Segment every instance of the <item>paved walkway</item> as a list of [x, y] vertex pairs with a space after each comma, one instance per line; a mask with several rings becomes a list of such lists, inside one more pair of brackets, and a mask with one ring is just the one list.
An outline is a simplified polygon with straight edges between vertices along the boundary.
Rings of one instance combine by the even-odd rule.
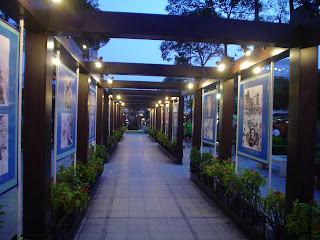
[[205, 197], [189, 179], [189, 164], [186, 160], [183, 165], [173, 165], [157, 145], [146, 135], [133, 135], [125, 134], [116, 151], [111, 161], [105, 165], [102, 181], [87, 214], [78, 230], [74, 240], [120, 240], [124, 239], [129, 240], [191, 240], [239, 239], [245, 239], [244, 235], [209, 201]]

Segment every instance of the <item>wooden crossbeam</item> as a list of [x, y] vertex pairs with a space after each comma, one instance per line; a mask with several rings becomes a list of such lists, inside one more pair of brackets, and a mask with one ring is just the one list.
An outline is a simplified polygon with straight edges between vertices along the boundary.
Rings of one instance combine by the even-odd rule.
[[[308, 43], [319, 44], [319, 39], [305, 39], [299, 34], [303, 31], [304, 27], [293, 24], [284, 24], [264, 22], [258, 22], [204, 17], [145, 14], [110, 12], [83, 10], [48, 10], [46, 14], [47, 18], [47, 29], [59, 35], [63, 35], [78, 36], [82, 33], [87, 33], [98, 34], [102, 33], [107, 34], [112, 38], [148, 39], [157, 40], [182, 41], [198, 42], [219, 43], [255, 45], [259, 45], [285, 47], [290, 47]], [[312, 28], [307, 30], [314, 31]]]
[[126, 88], [145, 89], [159, 89], [178, 90], [186, 90], [187, 88], [188, 83], [184, 83], [166, 82], [158, 82], [138, 81], [130, 81], [114, 80], [112, 84], [110, 84], [105, 80], [100, 84], [105, 88]]
[[151, 76], [177, 77], [205, 78], [215, 78], [222, 74], [218, 71], [216, 67], [202, 67], [196, 66], [174, 65], [150, 64], [130, 63], [108, 62], [102, 62], [102, 67], [98, 69], [95, 65], [95, 62], [91, 61], [92, 62], [86, 62], [86, 68], [90, 72], [102, 74], [132, 75]]
[[174, 97], [179, 96], [180, 92], [178, 91], [163, 91], [145, 90], [134, 90], [116, 89], [111, 89], [110, 92], [113, 95], [118, 95], [130, 96], [128, 95], [135, 96], [149, 96], [154, 97], [152, 96], [161, 97]]

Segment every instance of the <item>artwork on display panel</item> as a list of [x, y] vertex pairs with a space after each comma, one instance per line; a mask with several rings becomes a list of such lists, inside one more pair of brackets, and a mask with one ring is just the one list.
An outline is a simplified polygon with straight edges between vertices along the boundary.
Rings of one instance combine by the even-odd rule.
[[89, 117], [89, 138], [92, 138], [94, 135], [94, 117], [95, 116], [91, 115]]
[[73, 133], [72, 129], [73, 125], [73, 115], [71, 114], [65, 113], [61, 113], [61, 147], [62, 149], [72, 145], [73, 143]]
[[202, 141], [209, 144], [213, 145], [216, 141], [215, 138], [216, 134], [217, 110], [216, 108], [217, 104], [216, 95], [217, 91], [216, 89], [211, 91], [210, 91], [203, 94], [203, 110], [202, 131]]
[[166, 106], [165, 109], [165, 128], [166, 134], [168, 132], [169, 118], [169, 104], [164, 105]]
[[71, 70], [61, 63], [57, 69], [56, 94], [56, 102], [57, 128], [54, 133], [57, 134], [57, 156], [56, 160], [58, 161], [69, 155], [74, 154], [76, 150], [75, 148], [76, 128], [76, 119], [78, 99], [77, 93], [78, 83], [78, 79], [76, 73]]
[[10, 42], [9, 38], [5, 37], [2, 35], [0, 35], [0, 41], [1, 45], [0, 50], [0, 106], [8, 106], [9, 100], [8, 98], [9, 94], [9, 58]]
[[19, 58], [19, 31], [0, 19], [0, 195], [17, 185], [17, 160], [18, 138], [18, 80]]
[[0, 176], [8, 172], [8, 137], [9, 133], [8, 128], [8, 114], [0, 114]]
[[178, 110], [179, 102], [177, 101], [178, 102], [173, 102], [173, 113], [172, 122], [173, 120], [172, 127], [173, 137], [176, 138], [177, 131], [178, 127]]
[[244, 80], [240, 82], [240, 96], [238, 100], [239, 108], [238, 144], [238, 154], [245, 156], [264, 163], [268, 163], [269, 146], [270, 130], [269, 128], [270, 124], [270, 115], [269, 111], [270, 107], [270, 73], [266, 73], [255, 77]]
[[72, 90], [72, 78], [68, 76], [65, 76], [64, 81], [64, 105], [65, 109], [71, 109]]
[[95, 137], [96, 119], [96, 91], [94, 87], [92, 86], [90, 86], [89, 93], [89, 141], [91, 141], [95, 140], [96, 136]]

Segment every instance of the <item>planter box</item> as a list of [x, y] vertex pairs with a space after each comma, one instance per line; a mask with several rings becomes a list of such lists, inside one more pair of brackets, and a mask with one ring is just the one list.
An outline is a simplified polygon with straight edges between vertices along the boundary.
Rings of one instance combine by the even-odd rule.
[[156, 140], [153, 136], [149, 135], [149, 136], [153, 141], [158, 143], [160, 148], [161, 148], [161, 149], [170, 159], [174, 164], [182, 164], [181, 162], [177, 162], [177, 153], [171, 149]]
[[285, 239], [283, 237], [285, 233], [282, 226], [278, 226], [270, 223], [272, 222], [264, 213], [261, 209], [256, 207], [242, 195], [230, 190], [219, 182], [217, 178], [206, 176], [203, 172], [201, 168], [190, 161], [190, 179], [213, 201], [219, 206], [225, 214], [232, 218], [235, 223], [252, 239]]
[[[72, 213], [66, 214], [56, 225], [51, 227], [51, 230], [50, 239], [55, 240], [63, 240], [72, 239], [74, 235], [76, 229], [78, 228], [81, 221], [87, 210], [87, 208], [83, 208], [80, 212], [80, 208], [75, 208]], [[92, 196], [95, 192], [99, 184], [98, 183], [103, 171], [99, 172], [98, 171], [95, 182], [90, 185], [90, 188], [88, 192], [89, 196]], [[91, 197], [88, 202], [88, 205], [91, 200]]]

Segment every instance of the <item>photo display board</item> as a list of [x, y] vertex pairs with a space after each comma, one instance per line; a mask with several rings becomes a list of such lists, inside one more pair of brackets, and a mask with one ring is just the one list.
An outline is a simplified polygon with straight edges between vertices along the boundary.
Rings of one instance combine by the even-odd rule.
[[168, 132], [169, 118], [169, 104], [167, 104], [169, 103], [165, 104], [165, 131], [167, 135]]
[[19, 31], [9, 25], [1, 20], [0, 21], [0, 195], [9, 190], [17, 185], [17, 171], [18, 137], [18, 79], [19, 71], [18, 73], [19, 65]]
[[161, 121], [161, 129], [160, 127], [161, 131], [163, 131], [164, 127], [165, 127], [163, 123], [164, 111], [165, 105], [164, 105], [160, 107]]
[[248, 157], [263, 163], [268, 163], [269, 146], [270, 128], [269, 130], [270, 122], [270, 115], [269, 111], [270, 107], [270, 91], [271, 77], [270, 73], [267, 73], [244, 80], [240, 82], [240, 95], [238, 99], [239, 108], [238, 145], [238, 154]]
[[76, 129], [78, 97], [77, 95], [78, 85], [78, 79], [76, 73], [75, 73], [64, 65], [61, 62], [57, 68], [56, 93], [56, 106], [57, 122], [56, 128], [57, 144], [57, 156], [56, 161], [58, 161], [65, 157], [75, 153], [76, 149]]
[[178, 113], [179, 101], [174, 101], [173, 104], [173, 109], [172, 126], [172, 130], [173, 138], [175, 138], [176, 140], [177, 136], [178, 122]]
[[215, 145], [216, 139], [215, 140], [216, 136], [217, 114], [217, 98], [216, 100], [217, 89], [210, 91], [203, 94], [202, 122], [202, 141], [206, 143], [211, 145]]
[[90, 142], [96, 139], [96, 130], [95, 132], [96, 126], [96, 119], [97, 101], [97, 96], [96, 92], [95, 87], [90, 85], [89, 94], [89, 142]]

